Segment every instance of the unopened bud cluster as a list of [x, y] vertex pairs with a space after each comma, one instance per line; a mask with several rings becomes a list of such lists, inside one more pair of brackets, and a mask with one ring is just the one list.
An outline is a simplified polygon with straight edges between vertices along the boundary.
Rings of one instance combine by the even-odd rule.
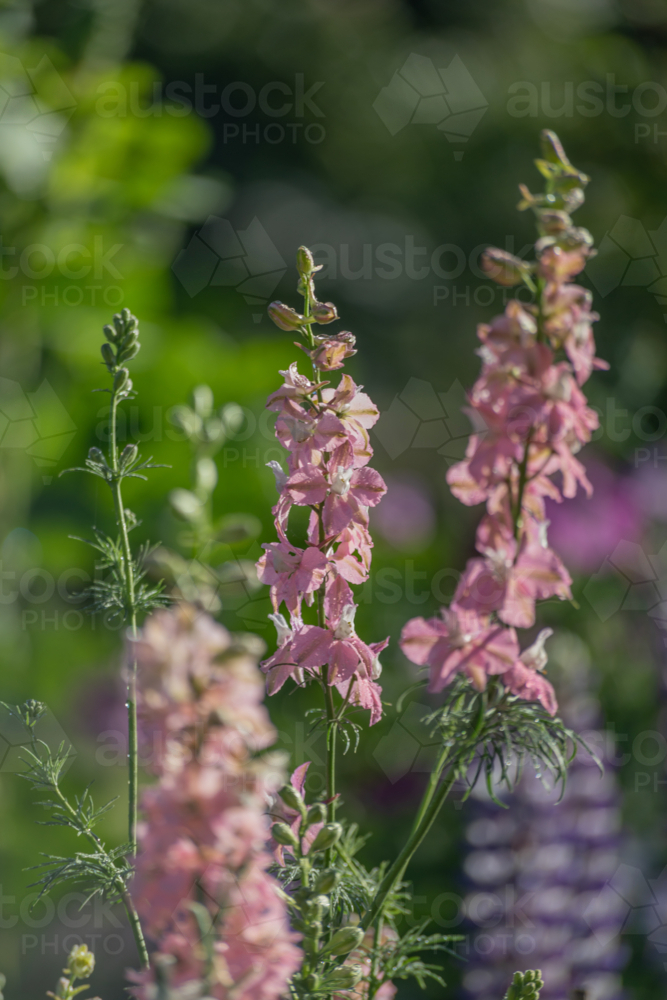
[[514, 974], [512, 983], [507, 993], [505, 1000], [539, 1000], [539, 994], [544, 984], [541, 977], [541, 970], [529, 970], [523, 973], [517, 972]]
[[107, 340], [101, 347], [102, 358], [109, 372], [113, 377], [113, 391], [115, 395], [127, 396], [132, 388], [132, 383], [129, 377], [129, 371], [124, 365], [136, 357], [140, 349], [138, 319], [130, 313], [129, 309], [125, 308], [119, 313], [113, 315], [112, 324], [108, 324], [103, 327], [103, 331]]

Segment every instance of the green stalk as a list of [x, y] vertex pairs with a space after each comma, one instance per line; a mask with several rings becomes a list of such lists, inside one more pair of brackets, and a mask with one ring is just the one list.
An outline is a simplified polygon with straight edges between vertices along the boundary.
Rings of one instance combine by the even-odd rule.
[[[149, 968], [149, 959], [139, 917], [130, 894], [120, 873], [114, 880], [114, 884], [124, 905], [135, 940], [143, 968]], [[56, 784], [53, 790], [72, 819], [76, 827], [80, 828], [80, 817]], [[89, 828], [81, 830], [95, 850], [103, 852], [106, 856], [106, 851], [100, 838]], [[110, 866], [114, 863], [109, 860]]]
[[443, 783], [437, 788], [439, 779], [446, 762], [446, 748], [442, 752], [430, 779], [421, 804], [411, 833], [404, 847], [386, 874], [361, 924], [364, 929], [368, 929], [382, 914], [382, 910], [388, 895], [402, 878], [413, 855], [426, 836], [463, 768], [464, 771], [470, 758], [469, 750], [477, 745], [478, 738], [484, 725], [488, 703], [488, 691], [481, 694], [479, 709], [473, 730], [468, 738], [461, 741], [460, 751], [452, 761], [449, 773]]
[[[126, 607], [130, 624], [130, 633], [134, 639], [137, 635], [137, 624], [135, 606], [135, 585], [133, 563], [129, 539], [129, 535], [121, 491], [121, 479], [119, 473], [117, 439], [117, 416], [118, 396], [116, 390], [112, 388], [110, 410], [110, 460], [113, 477], [110, 483], [113, 497], [117, 524], [120, 532], [123, 559]], [[138, 783], [138, 748], [136, 695], [137, 673], [137, 664], [135, 659], [130, 666], [127, 681], [128, 741], [128, 839], [133, 857], [137, 855]]]
[[[336, 806], [336, 757], [337, 727], [333, 691], [328, 678], [328, 668], [324, 667], [322, 675], [327, 720], [326, 743], [327, 818], [327, 822], [331, 823], [335, 822]], [[325, 627], [323, 599], [325, 589], [321, 587], [317, 594], [318, 626]], [[311, 311], [310, 283], [304, 285], [308, 290], [304, 296], [304, 316], [309, 319]], [[314, 349], [315, 343], [311, 325], [307, 323], [302, 329], [310, 347]], [[334, 848], [329, 848], [326, 853], [326, 867], [332, 866]], [[320, 374], [319, 369], [313, 364], [313, 373], [315, 382], [319, 382]], [[322, 518], [320, 509], [318, 516], [320, 527], [320, 539], [323, 538]]]
[[434, 768], [430, 776], [428, 784], [412, 827], [412, 832], [416, 831], [420, 824], [436, 790], [448, 758], [448, 748], [445, 747], [441, 752]]
[[446, 779], [434, 795], [425, 811], [420, 824], [412, 833], [402, 850], [386, 874], [369, 909], [361, 922], [361, 927], [366, 930], [373, 925], [375, 921], [381, 914], [386, 899], [397, 883], [401, 880], [414, 853], [421, 844], [429, 831], [442, 807], [458, 776], [458, 768], [452, 768]]

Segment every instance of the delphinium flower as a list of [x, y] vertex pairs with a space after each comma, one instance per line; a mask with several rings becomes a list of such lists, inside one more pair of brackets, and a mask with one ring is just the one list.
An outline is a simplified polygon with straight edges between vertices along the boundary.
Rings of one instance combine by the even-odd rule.
[[592, 492], [583, 466], [575, 456], [598, 425], [597, 414], [588, 407], [581, 387], [594, 369], [608, 366], [595, 357], [590, 292], [572, 282], [592, 253], [590, 233], [573, 225], [569, 214], [582, 204], [587, 177], [570, 164], [555, 134], [542, 132], [543, 159], [535, 162], [547, 181], [545, 195], [533, 195], [523, 186], [520, 208], [532, 208], [537, 224], [536, 262], [528, 263], [500, 250], [488, 249], [484, 259], [485, 270], [502, 285], [525, 284], [535, 296], [532, 304], [511, 300], [502, 314], [478, 328], [482, 371], [468, 398], [475, 426], [486, 428], [471, 435], [464, 461], [452, 466], [447, 478], [454, 495], [466, 505], [486, 504], [486, 513], [479, 526], [475, 543], [479, 556], [469, 560], [449, 607], [432, 619], [415, 618], [404, 627], [401, 646], [410, 660], [430, 669], [430, 690], [439, 691], [460, 673], [467, 675], [478, 690], [485, 690], [489, 676], [498, 678], [508, 693], [540, 704], [553, 716], [557, 707], [552, 687], [542, 672], [547, 661], [544, 643], [551, 630], [542, 630], [533, 644], [521, 652], [515, 629], [534, 626], [536, 601], [551, 598], [570, 599], [570, 577], [561, 560], [549, 546], [545, 501], [574, 497], [579, 489]]
[[[504, 798], [504, 809], [480, 793], [472, 804], [466, 833], [469, 849], [464, 864], [469, 889], [464, 907], [471, 919], [463, 983], [470, 1000], [496, 1000], [516, 964], [527, 961], [541, 968], [545, 983], [541, 1000], [562, 1000], [581, 988], [589, 1000], [619, 1000], [623, 996], [620, 972], [628, 956], [617, 934], [625, 916], [623, 899], [604, 889], [620, 865], [621, 828], [620, 795], [613, 767], [608, 759], [603, 777], [591, 759], [581, 755], [572, 764], [562, 802], [555, 790], [546, 789], [532, 772], [526, 772], [513, 793]], [[561, 713], [570, 724], [586, 731], [590, 740], [600, 720], [600, 706], [590, 689], [585, 647], [573, 635], [561, 637], [561, 654], [567, 656], [569, 678], [560, 685]], [[602, 745], [603, 736], [599, 733], [596, 745]]]
[[276, 735], [263, 704], [264, 682], [257, 666], [262, 644], [253, 636], [233, 636], [200, 610], [184, 605], [151, 616], [136, 640], [130, 640], [128, 656], [137, 660], [139, 681], [139, 717], [145, 760], [159, 780], [143, 792], [138, 855], [133, 886], [146, 934], [157, 947], [150, 972], [134, 974], [136, 996], [147, 1000], [155, 996], [156, 970], [169, 967], [169, 983], [178, 989], [189, 985], [199, 995], [225, 1000], [273, 1000], [285, 994], [289, 978], [302, 962], [297, 934], [290, 930], [285, 905], [277, 882], [267, 871], [272, 859], [266, 847], [269, 834], [266, 803], [282, 777], [270, 754], [260, 754], [274, 743]]
[[[270, 693], [278, 691], [290, 676], [299, 685], [315, 679], [325, 690], [329, 723], [337, 713], [332, 691], [338, 691], [342, 706], [358, 706], [370, 710], [371, 726], [382, 716], [379, 654], [388, 642], [367, 643], [355, 633], [356, 606], [352, 586], [368, 580], [373, 543], [368, 528], [370, 507], [376, 506], [387, 489], [380, 475], [368, 465], [373, 453], [368, 432], [380, 415], [376, 406], [346, 373], [334, 387], [329, 374], [342, 368], [346, 358], [354, 354], [355, 337], [349, 332], [325, 335], [313, 332], [316, 325], [327, 325], [338, 318], [334, 305], [317, 301], [313, 277], [318, 270], [309, 251], [302, 247], [297, 255], [298, 288], [304, 299], [303, 315], [279, 302], [271, 303], [269, 314], [281, 329], [300, 332], [305, 342], [298, 345], [310, 358], [310, 376], [301, 373], [295, 361], [282, 373], [284, 384], [268, 398], [267, 407], [276, 413], [276, 436], [286, 450], [286, 470], [277, 462], [271, 462], [280, 498], [273, 510], [278, 541], [263, 545], [265, 553], [258, 562], [258, 577], [269, 586], [278, 636], [278, 651], [263, 663]], [[289, 538], [289, 515], [294, 506], [310, 510], [306, 544], [294, 545]]]

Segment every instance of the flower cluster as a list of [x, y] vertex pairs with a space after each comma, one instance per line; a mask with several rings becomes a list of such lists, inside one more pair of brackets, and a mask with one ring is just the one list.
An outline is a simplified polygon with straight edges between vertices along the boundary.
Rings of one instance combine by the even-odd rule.
[[534, 626], [536, 600], [570, 597], [570, 575], [548, 543], [545, 499], [573, 498], [580, 487], [590, 494], [591, 486], [576, 455], [598, 424], [597, 414], [587, 406], [581, 387], [594, 369], [608, 367], [595, 356], [590, 292], [572, 282], [592, 253], [590, 233], [573, 225], [569, 213], [581, 205], [587, 177], [571, 165], [554, 133], [542, 133], [544, 159], [535, 162], [547, 181], [546, 194], [534, 196], [523, 186], [521, 208], [533, 208], [537, 221], [536, 262], [528, 263], [494, 248], [485, 254], [485, 267], [490, 276], [503, 285], [525, 284], [534, 294], [533, 304], [511, 301], [502, 315], [478, 328], [482, 371], [469, 396], [470, 414], [478, 431], [471, 436], [464, 460], [449, 469], [448, 481], [455, 496], [468, 506], [486, 502], [487, 512], [479, 525], [475, 544], [480, 557], [469, 560], [449, 608], [434, 620], [412, 619], [403, 630], [402, 649], [413, 662], [430, 667], [431, 690], [440, 691], [458, 671], [465, 673], [479, 691], [485, 688], [488, 675], [500, 675], [507, 690], [522, 698], [539, 701], [551, 715], [557, 710], [553, 688], [540, 672], [546, 664], [544, 641], [551, 632], [544, 629], [531, 647], [521, 654], [515, 629]]
[[156, 971], [167, 957], [171, 965], [170, 980], [174, 987], [197, 984], [212, 999], [273, 1000], [283, 995], [290, 977], [302, 962], [297, 936], [289, 928], [286, 910], [275, 880], [266, 871], [272, 860], [265, 847], [269, 834], [265, 809], [267, 796], [282, 780], [270, 755], [256, 755], [274, 742], [275, 733], [262, 702], [264, 686], [256, 664], [261, 649], [255, 636], [232, 637], [222, 626], [189, 605], [153, 614], [136, 640], [130, 640], [129, 658], [136, 660], [139, 670], [139, 720], [147, 761], [159, 780], [142, 795], [143, 820], [139, 828], [140, 849], [132, 891], [147, 934], [159, 946], [150, 971], [135, 974], [135, 995], [143, 1000], [153, 997]]
[[[387, 642], [367, 644], [357, 636], [354, 625], [356, 608], [351, 587], [368, 579], [373, 544], [368, 528], [368, 512], [387, 491], [381, 476], [368, 465], [373, 453], [368, 432], [379, 416], [376, 406], [346, 373], [334, 389], [320, 374], [342, 368], [344, 359], [353, 353], [354, 337], [349, 332], [325, 336], [312, 334], [312, 324], [326, 324], [337, 318], [334, 305], [316, 300], [313, 278], [317, 269], [308, 250], [302, 247], [298, 254], [299, 288], [306, 302], [303, 315], [280, 303], [273, 303], [269, 311], [276, 324], [283, 329], [300, 331], [307, 343], [298, 345], [307, 352], [313, 366], [313, 379], [300, 374], [295, 361], [283, 374], [284, 384], [268, 398], [267, 407], [277, 413], [275, 435], [288, 452], [286, 472], [276, 461], [271, 463], [280, 497], [273, 510], [278, 541], [264, 545], [265, 553], [258, 562], [258, 577], [269, 586], [278, 636], [278, 651], [262, 664], [271, 694], [280, 689], [289, 676], [300, 684], [313, 677], [338, 690], [345, 703], [369, 709], [373, 725], [382, 715], [379, 657]], [[311, 510], [305, 546], [292, 545], [287, 535], [290, 510], [297, 505]], [[317, 604], [317, 623], [304, 623], [304, 608]], [[289, 624], [280, 610], [283, 603], [290, 618]]]

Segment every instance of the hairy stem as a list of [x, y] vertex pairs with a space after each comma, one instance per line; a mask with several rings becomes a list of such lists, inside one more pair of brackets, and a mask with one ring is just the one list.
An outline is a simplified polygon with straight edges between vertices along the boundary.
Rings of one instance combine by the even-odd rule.
[[[120, 533], [123, 556], [123, 560], [126, 607], [132, 637], [136, 638], [137, 630], [134, 571], [127, 523], [122, 497], [119, 469], [117, 439], [117, 417], [118, 393], [112, 388], [110, 410], [110, 463], [113, 475], [111, 486], [117, 523]], [[128, 838], [133, 856], [137, 854], [138, 782], [138, 750], [136, 698], [137, 664], [135, 659], [130, 665], [127, 683], [128, 741]]]
[[[119, 873], [114, 880], [114, 884], [124, 905], [143, 967], [148, 968], [150, 964], [146, 945], [140, 921], [135, 905], [122, 877]], [[103, 843], [90, 827], [81, 827], [79, 816], [58, 786], [54, 785], [53, 790], [75, 825], [86, 838], [94, 849], [103, 853], [107, 858], [109, 865], [115, 868], [113, 861], [109, 858]]]

